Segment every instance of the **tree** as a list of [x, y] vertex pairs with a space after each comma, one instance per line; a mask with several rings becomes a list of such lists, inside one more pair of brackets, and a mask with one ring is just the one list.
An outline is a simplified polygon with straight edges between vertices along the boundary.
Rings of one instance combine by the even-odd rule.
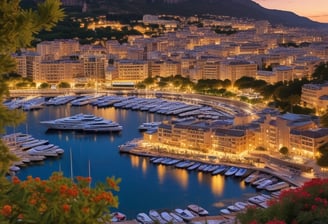
[[300, 95], [292, 94], [294, 95], [290, 95], [288, 98], [288, 102], [289, 101], [291, 107], [291, 111], [289, 112], [293, 113], [293, 109], [294, 105], [298, 104], [299, 103], [301, 98]]
[[[31, 42], [36, 34], [43, 29], [50, 30], [57, 22], [63, 18], [64, 13], [60, 7], [60, 0], [47, 0], [43, 3], [39, 3], [36, 10], [31, 10], [29, 9], [25, 10], [20, 7], [20, 0], [7, 0], [5, 1], [0, 1], [0, 76], [0, 84], [1, 88], [0, 95], [0, 101], [3, 102], [4, 97], [9, 94], [7, 86], [4, 79], [4, 75], [14, 70], [15, 68], [15, 61], [11, 55], [19, 49], [30, 45]], [[20, 123], [25, 119], [23, 113], [16, 111], [9, 111], [2, 103], [0, 106], [0, 127], [1, 133], [4, 133], [4, 128], [7, 126], [14, 126]], [[1, 160], [0, 173], [0, 178], [3, 178], [9, 167], [10, 163], [14, 160], [14, 156], [10, 155], [9, 151], [0, 139], [0, 156]]]
[[41, 89], [45, 89], [50, 88], [51, 85], [48, 83], [41, 83], [39, 87]]
[[43, 30], [50, 30], [59, 21], [63, 19], [64, 13], [60, 6], [60, 0], [47, 0], [42, 3], [39, 3], [36, 10], [24, 9], [20, 8], [20, 0], [7, 0], [0, 2], [0, 50], [1, 48], [0, 57], [0, 74], [4, 74], [13, 71], [15, 67], [15, 62], [11, 55], [13, 53], [18, 49], [23, 48], [30, 45], [36, 34]]
[[287, 147], [284, 146], [280, 148], [279, 152], [284, 155], [286, 156], [287, 155], [289, 151]]
[[318, 148], [318, 150], [320, 154], [319, 158], [318, 156], [317, 159], [317, 164], [321, 167], [326, 167], [327, 169], [328, 165], [328, 143], [326, 143], [322, 145]]
[[328, 110], [326, 110], [326, 111], [320, 118], [320, 123], [322, 127], [328, 127]]
[[[58, 84], [58, 88], [70, 88], [70, 84], [66, 82], [61, 82]], [[90, 86], [90, 83], [87, 84]]]
[[318, 83], [322, 83], [328, 80], [328, 62], [321, 62], [316, 68], [312, 75], [313, 79]]

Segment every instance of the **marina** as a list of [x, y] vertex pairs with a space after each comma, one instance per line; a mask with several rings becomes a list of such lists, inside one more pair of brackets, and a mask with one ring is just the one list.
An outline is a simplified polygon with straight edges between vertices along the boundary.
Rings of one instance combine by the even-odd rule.
[[[72, 155], [65, 153], [58, 159], [43, 160], [42, 165], [22, 167], [16, 174], [21, 178], [31, 175], [46, 178], [54, 171], [61, 171], [67, 176], [88, 175], [87, 163], [91, 163], [91, 173], [93, 181], [103, 181], [106, 176], [114, 176], [122, 178], [121, 190], [118, 194], [119, 198], [119, 211], [126, 215], [128, 220], [136, 219], [139, 213], [147, 213], [151, 210], [157, 210], [161, 216], [163, 212], [168, 220], [175, 209], [180, 208], [184, 211], [188, 205], [199, 205], [212, 216], [218, 216], [221, 209], [226, 209], [234, 201], [247, 202], [249, 197], [258, 194], [258, 190], [250, 184], [245, 184], [244, 179], [252, 171], [240, 167], [221, 164], [214, 164], [209, 161], [203, 161], [187, 160], [183, 158], [175, 158], [156, 156], [144, 156], [120, 153], [120, 148], [131, 149], [137, 146], [129, 141], [140, 138], [142, 134], [139, 130], [139, 126], [144, 123], [162, 121], [173, 117], [165, 114], [144, 112], [139, 110], [110, 107], [96, 107], [90, 103], [82, 106], [72, 106], [68, 104], [57, 106], [52, 105], [44, 107], [40, 110], [27, 111], [27, 123], [6, 132], [11, 133], [25, 132], [27, 136], [20, 136], [15, 139], [19, 141], [32, 141], [31, 137], [38, 139], [47, 139], [50, 144], [58, 145], [61, 149], [72, 151]], [[87, 114], [118, 122], [123, 128], [121, 132], [98, 133], [78, 132], [70, 130], [50, 130], [39, 121], [55, 120], [75, 114]], [[234, 171], [229, 176], [224, 173], [234, 167]], [[188, 117], [178, 117], [174, 119], [191, 119]], [[160, 198], [154, 203], [155, 197]]]

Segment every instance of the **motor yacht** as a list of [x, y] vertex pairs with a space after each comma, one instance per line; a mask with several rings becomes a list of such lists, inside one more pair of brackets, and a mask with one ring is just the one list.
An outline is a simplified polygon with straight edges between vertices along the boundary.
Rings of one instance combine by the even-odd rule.
[[99, 117], [89, 114], [84, 114], [80, 113], [69, 117], [60, 118], [55, 120], [45, 121], [41, 121], [40, 123], [45, 125], [48, 129], [69, 130], [91, 131], [94, 132], [117, 132], [122, 130], [123, 129], [121, 125], [120, 125], [116, 122]]

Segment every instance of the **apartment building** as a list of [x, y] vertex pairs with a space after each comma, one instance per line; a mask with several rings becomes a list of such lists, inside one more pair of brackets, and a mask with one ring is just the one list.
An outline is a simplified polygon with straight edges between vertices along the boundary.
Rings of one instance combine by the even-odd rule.
[[301, 103], [305, 106], [310, 108], [314, 108], [318, 114], [323, 114], [321, 113], [325, 112], [328, 107], [328, 83], [323, 83], [325, 84], [306, 84], [302, 86]]
[[222, 80], [229, 79], [233, 83], [237, 80], [244, 76], [246, 76], [255, 78], [257, 73], [257, 66], [258, 65], [253, 62], [248, 61], [244, 60], [224, 60], [220, 65], [220, 78], [218, 79]]
[[149, 64], [149, 76], [153, 77], [157, 76], [164, 77], [174, 76], [180, 74], [181, 74], [181, 67], [180, 63], [175, 61], [169, 60], [164, 60], [166, 61], [160, 60], [162, 61], [150, 61]]
[[83, 76], [83, 64], [81, 61], [77, 60], [55, 60], [51, 61], [47, 60], [48, 61], [43, 61], [39, 64], [41, 69], [37, 76], [34, 77], [34, 80], [40, 83], [45, 82], [56, 84], [62, 82], [66, 82], [73, 83], [75, 82], [75, 78]]
[[80, 60], [81, 60], [83, 68], [83, 73], [82, 77], [86, 78], [86, 79], [98, 81], [103, 81], [105, 78], [105, 73], [106, 69], [108, 66], [108, 61], [105, 55], [93, 56], [95, 55], [83, 55], [85, 56], [81, 56]]
[[158, 143], [165, 144], [165, 145], [178, 147], [207, 152], [211, 147], [211, 124], [203, 121], [193, 120], [188, 121], [175, 123], [174, 121], [165, 121], [160, 125], [156, 134]]
[[62, 39], [60, 40], [48, 41], [44, 41], [40, 43], [37, 44], [36, 48], [36, 52], [40, 54], [42, 59], [43, 60], [58, 60], [65, 56], [77, 54], [80, 50], [80, 45], [78, 41], [77, 40], [69, 39]]
[[319, 154], [318, 149], [319, 148], [324, 144], [328, 142], [328, 128], [314, 128], [316, 129], [302, 130], [292, 130], [290, 134], [290, 145], [292, 153], [314, 159]]
[[318, 128], [315, 121], [312, 116], [287, 113], [282, 115], [268, 112], [265, 116], [254, 122], [241, 126], [233, 126], [216, 122], [211, 122], [194, 119], [193, 120], [178, 122], [172, 120], [163, 122], [159, 127], [157, 132], [144, 134], [144, 139], [155, 143], [159, 143], [168, 147], [172, 146], [180, 148], [182, 151], [186, 149], [204, 152], [215, 151], [221, 153], [227, 153], [236, 154], [255, 149], [260, 146], [264, 147], [269, 152], [279, 153], [281, 147], [288, 147], [290, 155], [300, 155], [309, 158], [314, 158], [318, 153], [318, 148], [328, 142], [328, 128]]
[[293, 72], [293, 68], [290, 66], [275, 66], [273, 69], [273, 73], [275, 74], [276, 78], [276, 82], [280, 82], [280, 81], [284, 82], [286, 81], [290, 81], [294, 79]]
[[148, 77], [148, 63], [147, 61], [139, 60], [117, 60], [114, 65], [117, 69], [118, 73], [118, 76], [117, 81], [126, 81], [136, 83], [142, 81], [146, 78]]
[[212, 149], [219, 152], [238, 154], [239, 153], [248, 150], [248, 141], [247, 137], [246, 132], [245, 130], [233, 129], [221, 128], [217, 128], [214, 132], [212, 136]]
[[302, 115], [287, 113], [282, 115], [273, 115], [267, 114], [264, 119], [260, 124], [259, 134], [258, 145], [263, 147], [270, 151], [279, 152], [281, 147], [286, 147], [291, 150], [291, 130], [303, 131], [312, 129], [317, 127], [315, 122], [311, 116], [307, 115]]

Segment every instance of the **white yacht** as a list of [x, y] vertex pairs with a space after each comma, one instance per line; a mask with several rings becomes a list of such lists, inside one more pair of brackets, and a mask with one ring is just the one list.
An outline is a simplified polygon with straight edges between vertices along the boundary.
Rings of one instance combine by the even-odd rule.
[[157, 130], [159, 125], [162, 123], [160, 122], [144, 122], [146, 123], [141, 123], [143, 124], [139, 125], [139, 131], [146, 131], [153, 130]]
[[95, 115], [88, 114], [84, 114], [80, 113], [82, 114], [77, 114], [72, 116], [48, 121], [41, 121], [40, 123], [45, 125], [49, 129], [70, 130], [90, 131], [97, 132], [97, 131], [102, 132], [106, 131], [107, 132], [115, 132], [120, 131], [122, 130], [122, 126], [115, 122], [110, 120], [105, 120], [104, 118], [93, 116]]

